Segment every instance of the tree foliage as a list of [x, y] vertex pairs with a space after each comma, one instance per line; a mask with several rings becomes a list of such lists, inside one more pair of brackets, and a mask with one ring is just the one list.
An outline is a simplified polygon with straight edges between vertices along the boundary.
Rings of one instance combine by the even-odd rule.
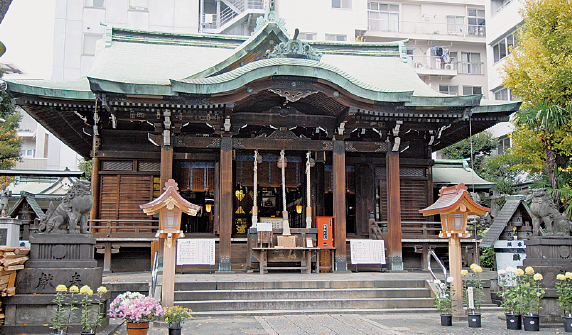
[[[469, 159], [474, 158], [474, 169], [477, 173], [481, 172], [485, 157], [490, 155], [492, 150], [496, 148], [496, 141], [493, 139], [491, 134], [487, 132], [481, 132], [467, 139], [462, 140], [441, 150], [441, 153], [450, 159]], [[470, 146], [472, 141], [472, 147]]]
[[92, 171], [93, 165], [93, 160], [87, 160], [83, 159], [79, 162], [78, 167], [80, 170], [80, 171], [84, 172], [85, 177], [82, 177], [82, 179], [91, 180]]
[[516, 114], [515, 121], [517, 128], [515, 132], [514, 153], [526, 158], [521, 166], [531, 172], [541, 172], [547, 176], [549, 181], [548, 185], [556, 199], [562, 204], [569, 203], [569, 198], [560, 197], [571, 186], [570, 182], [563, 182], [559, 176], [568, 168], [572, 152], [572, 6], [569, 0], [524, 0], [521, 12], [524, 22], [518, 30], [517, 37], [518, 43], [504, 63], [501, 75], [504, 81], [503, 86], [509, 88], [524, 101], [522, 108]]
[[[17, 132], [18, 126], [21, 116], [15, 109], [10, 97], [5, 91], [0, 91], [0, 118], [4, 119], [4, 123], [0, 123], [0, 169], [10, 169], [15, 165], [20, 156], [20, 149], [23, 140], [17, 137]], [[0, 178], [0, 184], [9, 184], [12, 178], [7, 178], [5, 175]]]

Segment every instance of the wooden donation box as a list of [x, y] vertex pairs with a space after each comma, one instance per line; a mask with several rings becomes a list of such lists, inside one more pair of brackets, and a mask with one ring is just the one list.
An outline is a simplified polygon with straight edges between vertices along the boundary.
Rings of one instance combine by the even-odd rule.
[[317, 248], [333, 248], [333, 217], [321, 216], [316, 218], [316, 227], [318, 231], [317, 240]]

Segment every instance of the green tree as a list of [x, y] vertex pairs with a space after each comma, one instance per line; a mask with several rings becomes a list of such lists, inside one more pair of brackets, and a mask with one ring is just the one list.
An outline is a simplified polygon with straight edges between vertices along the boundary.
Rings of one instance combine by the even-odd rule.
[[501, 155], [492, 156], [484, 161], [480, 175], [485, 179], [496, 183], [497, 184], [492, 188], [496, 190], [501, 194], [513, 194], [517, 185], [524, 182], [525, 171], [519, 168], [518, 168], [525, 158], [513, 154], [509, 151]]
[[[522, 142], [528, 147], [542, 150], [526, 154], [527, 156], [538, 155], [546, 166], [552, 189], [558, 189], [556, 171], [560, 167], [559, 162], [566, 162], [570, 156], [565, 143], [570, 144], [570, 122], [572, 114], [572, 4], [567, 0], [524, 0], [521, 12], [525, 23], [519, 28], [517, 36], [518, 43], [503, 65], [503, 86], [507, 87], [524, 101], [523, 106], [516, 114], [515, 121], [519, 131], [524, 131], [530, 136]], [[536, 158], [531, 163], [539, 163]]]
[[82, 158], [78, 165], [79, 170], [83, 172], [84, 172], [85, 177], [82, 177], [82, 179], [91, 180], [92, 171], [93, 165], [93, 161], [91, 160], [86, 160]]
[[[5, 122], [0, 122], [0, 169], [9, 169], [15, 166], [16, 162], [20, 157], [20, 149], [23, 140], [17, 137], [17, 131], [19, 122], [21, 118], [20, 113], [16, 112], [9, 95], [4, 91], [0, 91], [0, 116]], [[0, 184], [9, 184], [12, 178], [2, 176], [0, 179]], [[2, 75], [0, 72], [0, 79]]]
[[474, 170], [479, 174], [482, 170], [482, 166], [486, 157], [490, 155], [491, 151], [496, 148], [496, 141], [493, 139], [491, 134], [487, 132], [481, 132], [467, 139], [462, 140], [441, 150], [441, 153], [450, 159], [471, 159], [472, 156], [474, 160]]

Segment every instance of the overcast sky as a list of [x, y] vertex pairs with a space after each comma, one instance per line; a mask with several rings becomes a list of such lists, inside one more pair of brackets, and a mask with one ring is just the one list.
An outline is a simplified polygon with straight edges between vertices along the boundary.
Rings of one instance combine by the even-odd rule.
[[53, 41], [55, 14], [55, 0], [13, 0], [0, 26], [0, 40], [6, 47], [6, 53], [0, 57], [0, 63], [12, 63], [16, 65], [30, 76], [35, 78], [50, 79], [52, 70], [53, 48]]

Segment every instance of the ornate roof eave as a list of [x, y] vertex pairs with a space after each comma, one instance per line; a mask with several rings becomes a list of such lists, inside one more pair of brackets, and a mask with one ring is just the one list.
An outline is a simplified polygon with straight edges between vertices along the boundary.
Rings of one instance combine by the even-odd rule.
[[89, 83], [86, 77], [84, 77], [74, 80], [53, 81], [49, 80], [21, 80], [7, 79], [8, 89], [9, 92], [24, 94], [42, 97], [63, 99], [84, 100], [95, 100], [95, 97], [89, 86]]
[[174, 96], [175, 94], [172, 90], [170, 85], [150, 84], [127, 83], [94, 78], [88, 78], [92, 92], [103, 92], [135, 95], [170, 96]]
[[226, 73], [208, 78], [204, 78], [177, 80], [170, 80], [173, 91], [182, 93], [203, 95], [208, 94], [218, 94], [234, 91], [257, 80], [278, 76], [291, 76], [321, 79], [343, 88], [355, 96], [372, 101], [397, 102], [409, 102], [414, 91], [384, 91], [370, 84], [365, 83], [337, 68], [328, 64], [312, 60], [285, 58], [275, 58], [256, 61]]

